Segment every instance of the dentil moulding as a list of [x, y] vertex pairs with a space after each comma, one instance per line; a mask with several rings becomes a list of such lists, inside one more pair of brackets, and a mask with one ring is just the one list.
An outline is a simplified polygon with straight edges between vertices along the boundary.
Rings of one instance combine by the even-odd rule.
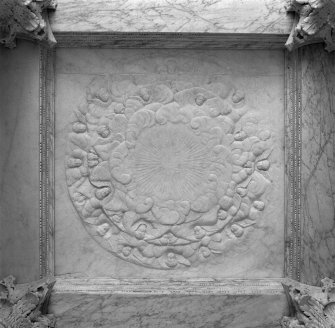
[[56, 10], [56, 0], [2, 0], [0, 3], [0, 43], [2, 43], [9, 48], [14, 48], [16, 44], [15, 39], [20, 38], [32, 40], [45, 41], [50, 45], [54, 45], [56, 41], [52, 33], [48, 20], [47, 10], [49, 9]]

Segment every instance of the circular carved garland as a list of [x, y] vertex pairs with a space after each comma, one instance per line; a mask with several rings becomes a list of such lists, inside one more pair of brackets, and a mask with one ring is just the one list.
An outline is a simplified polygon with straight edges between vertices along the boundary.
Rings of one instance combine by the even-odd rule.
[[265, 205], [262, 197], [271, 182], [269, 174], [272, 139], [271, 132], [260, 127], [258, 120], [248, 112], [243, 93], [230, 85], [215, 82], [196, 87], [187, 82], [168, 81], [145, 85], [134, 82], [135, 78], [126, 80], [109, 82], [103, 78], [95, 78], [87, 89], [86, 103], [75, 112], [76, 117], [69, 134], [69, 153], [66, 159], [66, 173], [69, 192], [72, 202], [91, 235], [105, 248], [124, 260], [156, 269], [169, 269], [191, 266], [224, 252], [228, 241], [242, 239], [262, 215]]

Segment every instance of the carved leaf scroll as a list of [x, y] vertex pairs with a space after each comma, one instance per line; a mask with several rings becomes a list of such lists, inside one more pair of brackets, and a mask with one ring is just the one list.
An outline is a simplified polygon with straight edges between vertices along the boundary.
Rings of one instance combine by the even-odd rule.
[[15, 285], [15, 278], [9, 275], [8, 277], [0, 281], [0, 328], [50, 328], [55, 327], [55, 320], [53, 316], [46, 313], [51, 291], [55, 282], [53, 279], [47, 278], [28, 284], [23, 284]]
[[285, 328], [335, 328], [335, 286], [334, 281], [328, 278], [322, 279], [322, 287], [315, 287], [299, 283], [295, 281], [288, 281], [282, 284], [286, 293], [293, 312], [291, 317], [284, 317], [282, 320], [282, 327]]
[[0, 5], [0, 43], [2, 43], [9, 48], [14, 48], [16, 44], [14, 40], [18, 37], [30, 40], [46, 41], [50, 45], [54, 45], [56, 41], [53, 35], [49, 24], [47, 10], [51, 9], [52, 10], [56, 9], [56, 0], [1, 0]]
[[189, 81], [163, 78], [164, 74], [158, 75], [156, 80], [145, 84], [136, 76], [129, 74], [122, 77], [110, 76], [94, 78], [87, 89], [86, 103], [77, 110], [68, 136], [69, 148], [65, 164], [68, 188], [71, 199], [90, 234], [105, 248], [125, 260], [148, 267], [160, 269], [169, 269], [192, 266], [224, 252], [231, 243], [244, 238], [262, 216], [265, 205], [262, 196], [271, 184], [269, 172], [273, 142], [272, 133], [253, 113], [249, 112], [244, 93], [230, 84], [208, 81], [200, 86]]
[[287, 7], [287, 12], [295, 12], [296, 14], [295, 22], [290, 35], [286, 43], [286, 47], [290, 50], [293, 50], [301, 46], [322, 40], [326, 43], [326, 50], [331, 51], [335, 50], [335, 0], [289, 0], [289, 3]]

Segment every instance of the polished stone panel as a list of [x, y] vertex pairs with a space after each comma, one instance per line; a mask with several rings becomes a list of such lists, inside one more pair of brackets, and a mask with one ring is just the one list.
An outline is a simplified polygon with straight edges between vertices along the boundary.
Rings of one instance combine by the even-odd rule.
[[238, 328], [279, 328], [282, 315], [287, 313], [285, 295], [274, 295], [258, 296], [254, 295], [224, 296], [205, 295], [197, 296], [143, 296], [71, 294], [55, 293], [52, 297], [51, 310], [57, 318], [57, 327], [76, 327], [80, 321], [80, 328], [100, 327], [105, 328], [113, 327], [117, 328], [130, 327], [163, 327], [196, 328], [204, 327], [209, 328], [221, 327]]
[[302, 242], [303, 250], [302, 281], [309, 284], [319, 285], [324, 277], [334, 278], [335, 268], [335, 222], [334, 218], [335, 212], [335, 196], [334, 192], [335, 178], [335, 152], [334, 148], [335, 140], [335, 54], [325, 52], [322, 45], [314, 45], [301, 48], [302, 60], [302, 188], [303, 193], [302, 198]]
[[[284, 60], [283, 50], [249, 50], [282, 48], [293, 18], [286, 15], [283, 3], [270, 0], [190, 1], [141, 0], [117, 1], [59, 0], [59, 8], [50, 21], [60, 41], [56, 53], [55, 99], [51, 86], [47, 106], [55, 100], [55, 123], [51, 114], [50, 130], [55, 129], [48, 151], [50, 171], [43, 169], [45, 185], [39, 187], [39, 140], [38, 93], [45, 91], [43, 82], [38, 88], [39, 47], [20, 42], [15, 54], [0, 50], [0, 150], [0, 225], [0, 275], [15, 274], [21, 282], [38, 278], [39, 256], [45, 251], [55, 257], [57, 281], [51, 300], [50, 311], [56, 315], [59, 327], [265, 327], [279, 327], [282, 316], [287, 314], [287, 304], [281, 284], [284, 273], [300, 276], [303, 283], [318, 284], [325, 275], [334, 278], [335, 265], [334, 191], [334, 55], [327, 55], [319, 45], [308, 46]], [[39, 197], [42, 187], [46, 187], [45, 211], [52, 210], [38, 249]], [[286, 114], [284, 106], [284, 94], [289, 96]], [[53, 136], [57, 160], [53, 163]], [[285, 130], [288, 149], [284, 154]], [[52, 213], [55, 204], [55, 231]], [[88, 49], [92, 46], [113, 49]], [[53, 259], [49, 260], [53, 274]], [[285, 91], [284, 70], [287, 74]], [[42, 256], [40, 264], [48, 260]]]
[[109, 1], [99, 1], [79, 0], [75, 1], [63, 0], [58, 0], [58, 7], [55, 13], [51, 15], [51, 25], [54, 32], [102, 32], [141, 32], [146, 33], [150, 32], [159, 33], [231, 33], [238, 40], [238, 33], [262, 34], [262, 39], [268, 34], [289, 34], [293, 18], [286, 14], [284, 5], [282, 1], [264, 0], [251, 0], [247, 1], [233, 0], [200, 1], [186, 0], [173, 1], [163, 0], [133, 0], [123, 1], [119, 0]]
[[15, 51], [0, 47], [0, 148], [1, 152], [0, 159], [0, 254], [1, 258], [0, 269], [0, 278], [12, 274], [16, 276], [19, 283], [35, 280], [39, 277], [39, 96], [39, 47], [26, 41], [19, 41]]
[[56, 59], [56, 163], [56, 229], [55, 234], [56, 274], [123, 277], [234, 277], [243, 278], [282, 277], [284, 264], [284, 110], [283, 51], [198, 51], [58, 49]]

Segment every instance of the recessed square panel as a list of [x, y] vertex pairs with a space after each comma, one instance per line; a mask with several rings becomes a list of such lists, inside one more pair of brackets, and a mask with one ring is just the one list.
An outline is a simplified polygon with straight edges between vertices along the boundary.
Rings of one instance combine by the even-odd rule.
[[138, 278], [197, 278], [202, 277], [225, 278], [267, 278], [284, 277], [284, 56], [282, 51], [170, 50], [58, 49], [56, 59], [55, 86], [56, 144], [55, 179], [56, 183], [55, 240], [55, 273], [95, 277]]

